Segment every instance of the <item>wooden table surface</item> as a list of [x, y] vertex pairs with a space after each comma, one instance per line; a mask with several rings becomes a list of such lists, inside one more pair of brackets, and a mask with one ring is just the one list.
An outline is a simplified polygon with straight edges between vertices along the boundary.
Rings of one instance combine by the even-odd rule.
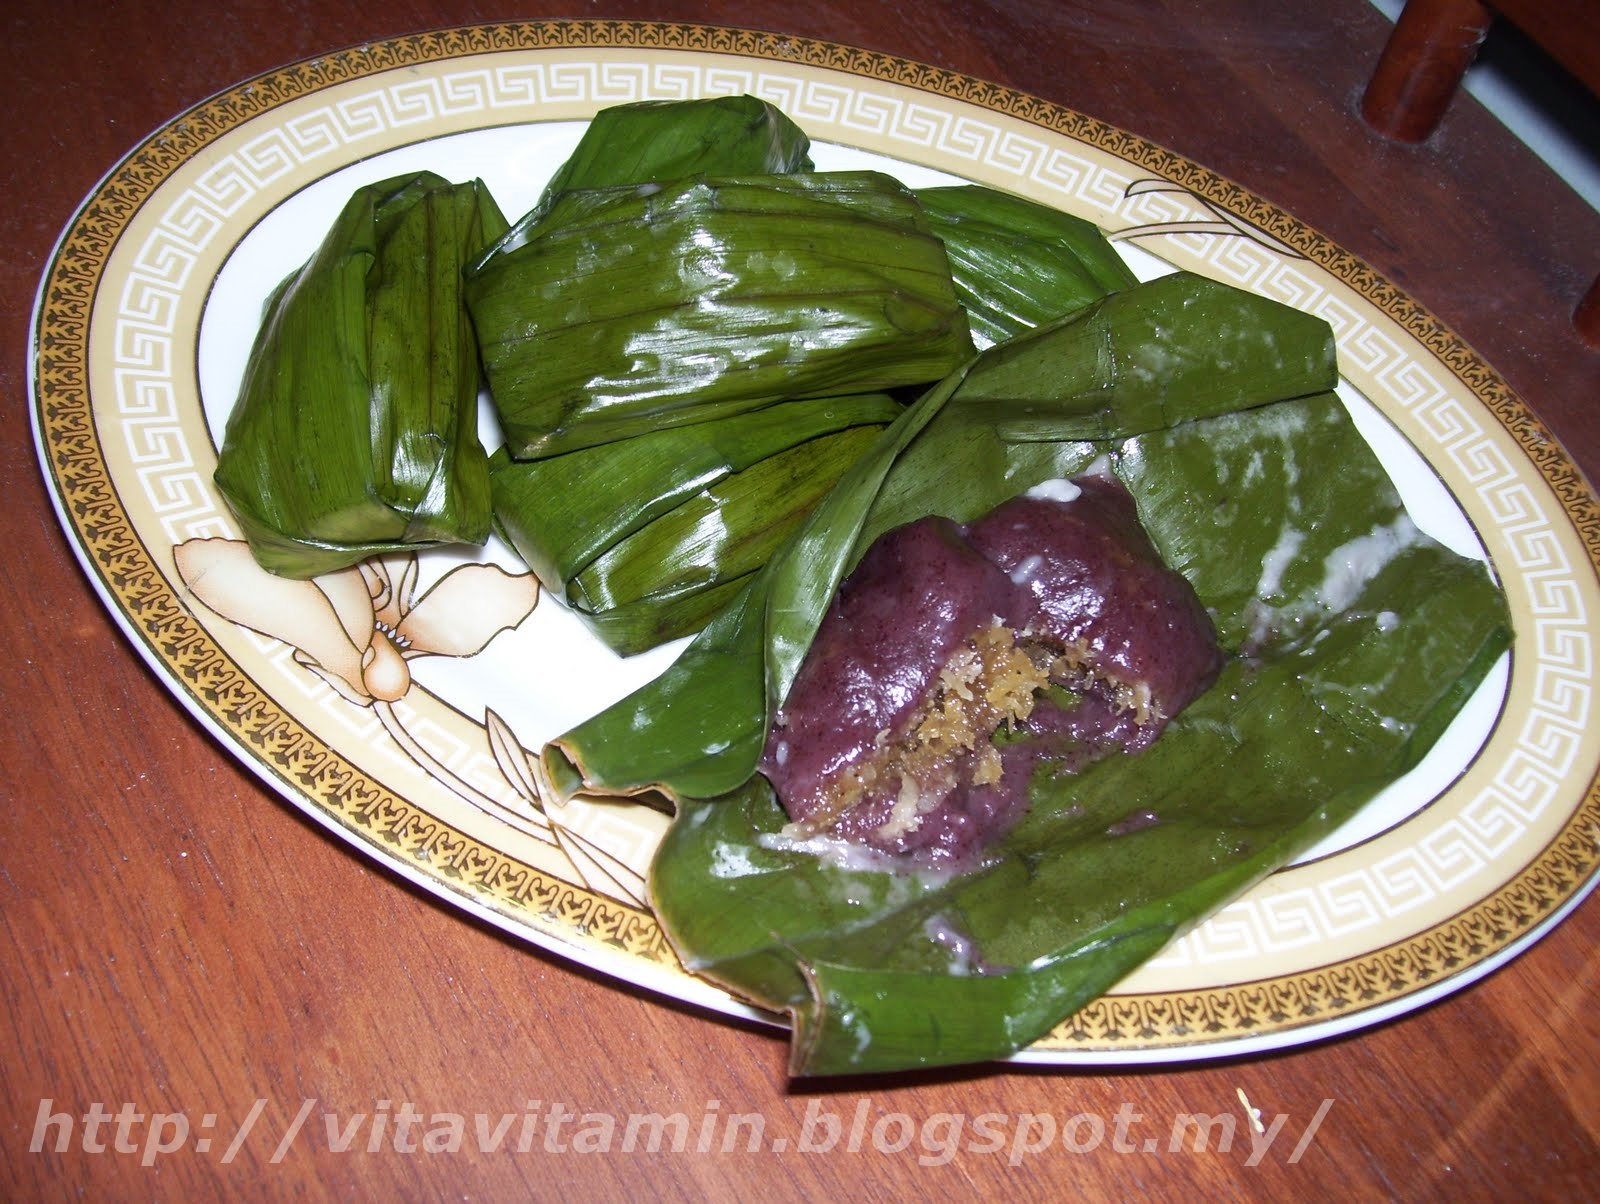
[[[361, 6], [299, 0], [113, 5], [90, 0], [28, 0], [4, 17], [0, 53], [5, 138], [0, 353], [5, 412], [0, 467], [7, 503], [0, 696], [9, 719], [0, 732], [0, 998], [9, 1031], [0, 1054], [0, 1198], [198, 1198], [222, 1195], [311, 1198], [902, 1197], [914, 1192], [1271, 1197], [1339, 1186], [1370, 1195], [1487, 1197], [1516, 1189], [1544, 1198], [1587, 1191], [1600, 1164], [1599, 904], [1591, 901], [1530, 951], [1461, 994], [1357, 1036], [1266, 1057], [1107, 1074], [1005, 1066], [818, 1085], [786, 1081], [780, 1036], [644, 997], [475, 922], [349, 850], [266, 789], [171, 701], [102, 609], [59, 531], [30, 443], [25, 359], [33, 295], [54, 241], [80, 200], [135, 142], [179, 111], [250, 75], [344, 45], [455, 24], [551, 17], [660, 19], [755, 27], [844, 42], [972, 74], [1048, 98], [1168, 146], [1262, 194], [1374, 266], [1450, 325], [1511, 383], [1592, 479], [1600, 475], [1600, 357], [1570, 334], [1566, 314], [1600, 265], [1600, 219], [1465, 96], [1426, 146], [1400, 146], [1372, 137], [1355, 118], [1357, 97], [1389, 27], [1364, 0], [810, 0], [397, 1]], [[799, 1138], [808, 1114], [902, 1116], [934, 1139], [899, 1153], [590, 1153], [511, 1149], [406, 1152], [367, 1138], [379, 1113], [547, 1114], [555, 1103], [582, 1115], [762, 1113], [769, 1133]], [[939, 1152], [944, 1113], [1103, 1117], [1109, 1136], [1092, 1151]], [[1229, 1152], [1144, 1152], [1140, 1134], [1167, 1131], [1177, 1113], [1240, 1114], [1239, 1088], [1266, 1117], [1287, 1116], [1280, 1138], [1255, 1164], [1242, 1134]], [[67, 1150], [28, 1148], [46, 1112], [76, 1118]], [[334, 1150], [321, 1114], [366, 1120], [349, 1151]], [[316, 1102], [308, 1134], [274, 1149], [305, 1100]], [[258, 1105], [257, 1126], [229, 1160], [223, 1147]], [[94, 1139], [80, 1120], [98, 1108], [124, 1121], [109, 1120]], [[1120, 1114], [1135, 1152], [1113, 1150], [1109, 1134]], [[1299, 1160], [1288, 1154], [1330, 1100]]]

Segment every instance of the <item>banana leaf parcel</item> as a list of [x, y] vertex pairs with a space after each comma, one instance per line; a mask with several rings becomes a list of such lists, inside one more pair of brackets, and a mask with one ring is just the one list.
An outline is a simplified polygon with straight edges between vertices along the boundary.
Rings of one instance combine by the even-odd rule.
[[[1335, 394], [1331, 334], [1318, 319], [1181, 273], [1126, 290], [988, 353], [926, 393], [880, 438], [782, 549], [660, 678], [545, 748], [544, 771], [559, 790], [665, 791], [677, 814], [651, 869], [652, 904], [687, 968], [794, 1020], [791, 1066], [796, 1074], [851, 1073], [989, 1060], [1026, 1047], [1202, 918], [1329, 832], [1422, 757], [1512, 639], [1503, 599], [1483, 564], [1460, 557], [1420, 532]], [[1077, 474], [1107, 463], [1137, 499], [1142, 520], [1168, 564], [1184, 573], [1214, 617], [1228, 658], [1219, 680], [1139, 756], [1106, 758], [1075, 774], [1040, 766], [1030, 783], [1031, 809], [980, 868], [959, 874], [885, 873], [784, 841], [785, 816], [757, 767], [768, 729], [839, 582], [877, 535], [929, 513], [967, 522], [1036, 483]]]
[[966, 310], [975, 345], [983, 349], [1075, 311], [1107, 294], [1133, 286], [1137, 279], [1102, 232], [1089, 221], [1007, 193], [975, 184], [919, 189], [917, 194], [934, 232], [945, 242], [957, 294]]
[[468, 270], [466, 292], [497, 412], [513, 458], [535, 459], [669, 427], [708, 421], [795, 399], [923, 386], [951, 371], [973, 353], [966, 318], [953, 292], [947, 255], [912, 193], [880, 172], [845, 172], [688, 179], [559, 193], [528, 228], [519, 227]]
[[714, 421], [672, 428], [539, 460], [513, 460], [502, 447], [490, 459], [496, 527], [551, 592], [564, 599], [614, 651], [627, 655], [698, 630], [788, 537], [808, 511], [904, 407], [884, 393], [792, 402]]
[[313, 257], [271, 294], [224, 437], [214, 479], [236, 515], [259, 563], [282, 576], [307, 577], [344, 567], [376, 554], [437, 542], [482, 543], [490, 529], [488, 458], [477, 436], [478, 355], [460, 289], [463, 266], [506, 230], [505, 218], [481, 182], [456, 185], [428, 172], [363, 186], [351, 196]]

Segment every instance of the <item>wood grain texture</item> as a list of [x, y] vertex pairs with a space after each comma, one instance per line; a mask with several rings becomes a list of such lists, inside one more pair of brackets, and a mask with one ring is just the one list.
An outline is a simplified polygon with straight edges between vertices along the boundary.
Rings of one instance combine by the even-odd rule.
[[[1600, 361], [1567, 320], [1591, 275], [1600, 219], [1464, 96], [1425, 145], [1400, 147], [1365, 128], [1355, 109], [1389, 27], [1363, 0], [1283, 7], [1275, 0], [937, 0], [780, 5], [762, 0], [475, 3], [409, 0], [359, 7], [305, 2], [115, 6], [70, 0], [7, 14], [0, 49], [7, 150], [0, 312], [8, 555], [0, 581], [0, 695], [8, 720], [0, 731], [0, 998], [10, 1037], [0, 1055], [0, 1196], [360, 1198], [897, 1198], [929, 1192], [1274, 1199], [1338, 1183], [1367, 1194], [1492, 1199], [1511, 1184], [1541, 1198], [1584, 1193], [1600, 1157], [1600, 1025], [1594, 1009], [1600, 910], [1592, 901], [1534, 949], [1464, 993], [1361, 1035], [1264, 1058], [1107, 1074], [1009, 1067], [827, 1084], [788, 1084], [779, 1036], [638, 995], [470, 920], [359, 857], [265, 790], [168, 697], [108, 617], [62, 539], [29, 442], [25, 357], [32, 298], [54, 240], [80, 200], [135, 141], [178, 112], [252, 74], [341, 46], [453, 24], [555, 16], [733, 23], [853, 44], [988, 78], [1077, 109], [1160, 143], [1243, 183], [1375, 266], [1462, 336], [1519, 392], [1593, 480], [1600, 465]], [[397, 1151], [393, 1121], [407, 1103], [421, 1114], [540, 1114], [556, 1103], [581, 1116], [757, 1114], [789, 1150], [632, 1153], [545, 1152], [543, 1125], [519, 1154], [520, 1119], [497, 1151]], [[1288, 1118], [1255, 1166], [1242, 1122], [1229, 1151], [1168, 1152], [1178, 1113], [1242, 1116], [1239, 1089], [1267, 1119]], [[808, 1114], [854, 1120], [916, 1130], [904, 1152], [797, 1152]], [[113, 1113], [126, 1102], [144, 1119], [126, 1126], [131, 1152], [84, 1150], [81, 1117], [99, 1102]], [[1001, 1150], [942, 1154], [953, 1119], [1006, 1116]], [[141, 1165], [152, 1113], [183, 1113], [193, 1126], [182, 1150]], [[358, 1114], [390, 1116], [388, 1138], [369, 1151], [370, 1118], [346, 1153], [333, 1150], [324, 1113], [343, 1126]], [[69, 1149], [28, 1150], [44, 1102], [77, 1122]], [[1010, 1149], [1040, 1133], [1047, 1117], [1091, 1151]], [[275, 1148], [305, 1100], [315, 1101], [299, 1140]], [[257, 1125], [227, 1163], [223, 1151], [259, 1100]], [[1298, 1161], [1288, 1159], [1325, 1100], [1332, 1101]]]

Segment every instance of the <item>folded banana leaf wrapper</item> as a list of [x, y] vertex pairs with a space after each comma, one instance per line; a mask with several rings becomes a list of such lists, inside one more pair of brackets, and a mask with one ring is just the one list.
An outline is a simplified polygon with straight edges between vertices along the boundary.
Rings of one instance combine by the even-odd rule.
[[917, 194], [934, 232], [945, 244], [958, 297], [966, 310], [974, 344], [983, 349], [1075, 311], [1109, 293], [1132, 287], [1137, 278], [1094, 223], [1007, 193], [975, 184], [919, 189]]
[[576, 189], [591, 189], [703, 175], [728, 176], [809, 172], [813, 168], [807, 135], [775, 106], [747, 94], [673, 101], [647, 101], [609, 107], [595, 113], [576, 147], [551, 178], [533, 210], [519, 222], [507, 242], [516, 245], [556, 194]]
[[[792, 1069], [797, 1074], [851, 1073], [988, 1060], [1022, 1050], [1205, 916], [1330, 832], [1426, 752], [1512, 639], [1503, 598], [1482, 563], [1460, 557], [1420, 532], [1336, 395], [1332, 340], [1324, 323], [1268, 301], [1182, 273], [1118, 292], [1076, 314], [998, 347], [923, 395], [851, 470], [785, 546], [658, 679], [545, 748], [544, 771], [560, 791], [666, 792], [677, 811], [650, 875], [653, 906], [687, 968], [793, 1020]], [[1041, 765], [1030, 782], [1031, 809], [980, 868], [957, 874], [885, 872], [796, 848], [778, 834], [787, 820], [756, 768], [768, 730], [839, 582], [877, 535], [928, 513], [968, 522], [1036, 483], [1080, 472], [1106, 462], [1136, 497], [1143, 522], [1168, 564], [1185, 574], [1215, 618], [1228, 660], [1220, 678], [1141, 755], [1106, 758], [1073, 775]]]
[[684, 179], [562, 192], [468, 269], [466, 291], [496, 409], [511, 457], [540, 458], [670, 427], [709, 421], [796, 399], [888, 390], [938, 380], [970, 357], [973, 350], [964, 313], [955, 296], [946, 253], [913, 194], [881, 172], [844, 172]]
[[386, 179], [354, 191], [312, 258], [271, 294], [223, 438], [215, 478], [262, 566], [283, 576], [308, 577], [347, 566], [372, 555], [440, 542], [482, 543], [491, 528], [487, 456], [477, 436], [477, 398], [481, 383], [477, 347], [460, 289], [463, 267], [508, 228], [500, 210], [481, 181], [455, 185], [430, 172]]
[[514, 461], [502, 447], [491, 458], [491, 483], [497, 529], [554, 595], [563, 598], [612, 649], [625, 656], [696, 631], [740, 589], [881, 432], [903, 412], [904, 406], [884, 393], [791, 402], [720, 420], [664, 430], [536, 461]]

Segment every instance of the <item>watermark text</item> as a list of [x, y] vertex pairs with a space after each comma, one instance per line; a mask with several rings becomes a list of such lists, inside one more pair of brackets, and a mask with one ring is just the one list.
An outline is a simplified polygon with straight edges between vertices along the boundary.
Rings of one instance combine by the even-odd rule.
[[336, 1153], [438, 1156], [469, 1151], [522, 1155], [673, 1154], [874, 1155], [913, 1158], [920, 1166], [943, 1166], [963, 1154], [1002, 1158], [1012, 1166], [1054, 1151], [1142, 1156], [1222, 1154], [1248, 1149], [1245, 1165], [1255, 1167], [1275, 1151], [1289, 1165], [1300, 1162], [1335, 1102], [1326, 1098], [1300, 1126], [1290, 1149], [1288, 1114], [1265, 1117], [1239, 1092], [1243, 1111], [1181, 1112], [1165, 1119], [1148, 1117], [1126, 1101], [1109, 1115], [1094, 1112], [936, 1113], [921, 1118], [875, 1106], [870, 1096], [844, 1108], [813, 1097], [796, 1124], [791, 1116], [775, 1126], [764, 1113], [734, 1111], [712, 1098], [693, 1117], [686, 1111], [620, 1114], [582, 1110], [564, 1101], [527, 1100], [520, 1110], [497, 1113], [423, 1110], [410, 1101], [375, 1100], [371, 1109], [344, 1113], [322, 1108], [317, 1098], [300, 1099], [284, 1124], [263, 1123], [270, 1101], [257, 1098], [237, 1121], [208, 1112], [143, 1110], [132, 1102], [91, 1104], [81, 1113], [41, 1098], [27, 1149], [136, 1157], [145, 1167], [184, 1151], [232, 1164], [246, 1148], [277, 1165], [302, 1141]]

